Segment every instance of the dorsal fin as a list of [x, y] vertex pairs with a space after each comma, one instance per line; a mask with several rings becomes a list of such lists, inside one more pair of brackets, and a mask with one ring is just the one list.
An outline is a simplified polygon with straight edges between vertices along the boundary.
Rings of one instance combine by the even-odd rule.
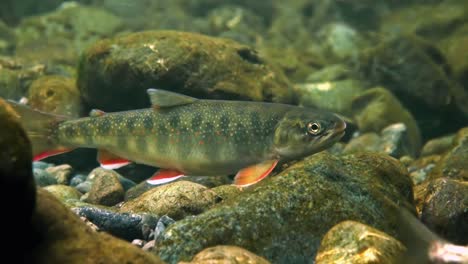
[[161, 108], [170, 107], [188, 104], [192, 103], [197, 101], [198, 99], [188, 96], [181, 94], [176, 93], [163, 90], [150, 88], [147, 92], [150, 98], [151, 103], [154, 108]]
[[98, 117], [102, 116], [106, 114], [104, 111], [97, 109], [92, 109], [89, 114], [90, 117]]

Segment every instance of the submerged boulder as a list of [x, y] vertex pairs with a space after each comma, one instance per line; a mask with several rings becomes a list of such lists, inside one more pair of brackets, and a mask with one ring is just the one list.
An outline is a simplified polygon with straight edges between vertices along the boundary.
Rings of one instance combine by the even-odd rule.
[[171, 263], [190, 260], [195, 254], [205, 248], [217, 245], [226, 244], [242, 247], [274, 263], [309, 263], [313, 261], [321, 238], [333, 225], [345, 220], [352, 220], [361, 222], [393, 235], [396, 221], [394, 212], [395, 204], [406, 206], [414, 211], [413, 204], [412, 184], [404, 167], [396, 160], [386, 155], [372, 154], [361, 154], [338, 157], [322, 152], [293, 165], [275, 177], [271, 177], [242, 192], [236, 197], [230, 199], [199, 215], [181, 220], [168, 227], [166, 231], [157, 238], [154, 251], [163, 259]]
[[194, 33], [170, 31], [147, 31], [134, 33], [100, 41], [89, 47], [81, 56], [78, 72], [78, 86], [85, 100], [93, 107], [99, 106], [108, 111], [149, 107], [150, 103], [146, 92], [147, 88], [159, 88], [203, 98], [232, 98], [290, 103], [294, 100], [293, 91], [289, 82], [282, 72], [263, 58], [253, 49], [249, 47], [228, 39], [210, 37]]

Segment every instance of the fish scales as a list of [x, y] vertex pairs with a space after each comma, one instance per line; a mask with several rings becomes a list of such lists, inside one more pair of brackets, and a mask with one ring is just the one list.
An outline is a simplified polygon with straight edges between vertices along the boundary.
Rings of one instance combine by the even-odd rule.
[[[282, 117], [288, 106], [283, 109], [277, 107], [268, 111], [255, 104], [239, 102], [221, 101], [217, 103], [201, 101], [197, 103], [172, 108], [155, 110], [151, 109], [106, 114], [98, 117], [91, 117], [64, 122], [59, 127], [59, 141], [68, 146], [82, 146], [105, 149], [126, 158], [131, 156], [132, 160], [151, 165], [165, 165], [170, 164], [183, 171], [188, 169], [192, 171], [211, 166], [214, 172], [222, 172], [228, 169], [231, 163], [241, 164], [254, 161], [260, 161], [271, 149], [275, 125]], [[184, 168], [181, 163], [185, 164]]]

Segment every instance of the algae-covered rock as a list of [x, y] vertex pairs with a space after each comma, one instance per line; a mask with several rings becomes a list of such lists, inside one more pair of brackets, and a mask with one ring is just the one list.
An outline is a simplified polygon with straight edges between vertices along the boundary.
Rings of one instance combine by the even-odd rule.
[[189, 262], [181, 262], [178, 264], [205, 264], [209, 263], [212, 264], [241, 263], [269, 264], [269, 262], [263, 258], [258, 256], [247, 250], [239, 247], [233, 246], [216, 246], [214, 247], [207, 248], [200, 252]]
[[322, 28], [318, 34], [318, 37], [323, 40], [322, 42], [322, 48], [325, 54], [329, 57], [334, 58], [339, 61], [354, 57], [362, 50], [363, 40], [358, 31], [350, 26], [344, 23], [331, 23], [326, 25]]
[[410, 6], [405, 8], [397, 9], [392, 12], [388, 12], [385, 16], [382, 17], [382, 22], [380, 28], [383, 33], [397, 35], [408, 33], [414, 33], [429, 38], [437, 38], [445, 35], [458, 25], [468, 21], [466, 17], [467, 12], [463, 5], [463, 1], [440, 1], [440, 4], [432, 4], [422, 3]]
[[460, 122], [455, 116], [461, 116], [459, 112], [451, 112], [453, 101], [454, 82], [448, 76], [447, 64], [443, 55], [437, 48], [427, 41], [412, 35], [404, 35], [383, 42], [374, 48], [362, 52], [360, 58], [360, 71], [364, 77], [375, 85], [381, 85], [390, 90], [414, 116], [424, 134], [424, 138], [431, 138], [448, 132], [454, 127], [458, 127]]
[[75, 83], [75, 79], [61, 76], [47, 75], [34, 80], [29, 88], [28, 95], [28, 103], [33, 108], [46, 112], [73, 117], [78, 117], [82, 112], [82, 108], [80, 94]]
[[21, 60], [8, 57], [0, 57], [0, 87], [3, 87], [0, 90], [0, 97], [11, 99], [18, 100], [25, 95], [28, 88], [32, 81], [37, 78], [44, 74], [45, 70], [45, 65], [32, 63], [27, 63]]
[[468, 243], [468, 182], [463, 182], [445, 178], [440, 178], [430, 182], [427, 187], [421, 213], [421, 221], [430, 229], [442, 237], [456, 244], [465, 245]]
[[93, 107], [97, 106], [109, 111], [149, 107], [149, 101], [146, 90], [152, 87], [169, 90], [198, 97], [225, 98], [238, 98], [262, 101], [269, 101], [289, 103], [293, 101], [293, 91], [287, 79], [275, 66], [268, 63], [251, 48], [228, 39], [216, 38], [193, 33], [169, 31], [146, 31], [99, 41], [88, 48], [81, 56], [78, 73], [78, 86], [84, 99]]
[[430, 174], [430, 178], [434, 179], [442, 177], [467, 181], [468, 179], [468, 128], [463, 128], [457, 132], [453, 141], [451, 149], [446, 153], [436, 165]]
[[[31, 218], [35, 204], [35, 186], [32, 174], [32, 152], [29, 139], [19, 123], [19, 118], [12, 108], [0, 97], [0, 186], [2, 186], [0, 193], [0, 198], [4, 212], [0, 218], [0, 223], [4, 228], [3, 235], [8, 238], [9, 242], [4, 244], [2, 248], [3, 257], [13, 256], [15, 261], [23, 263], [25, 257], [23, 254], [18, 255], [15, 250], [19, 244], [24, 244], [22, 239], [30, 237], [29, 227]], [[16, 252], [12, 254], [9, 252]]]
[[365, 88], [363, 83], [357, 80], [350, 80], [330, 81], [326, 81], [322, 82], [301, 84], [295, 85], [295, 89], [298, 95], [300, 105], [314, 108], [323, 109], [337, 113], [349, 115], [351, 111], [351, 107], [354, 96], [363, 92], [364, 92]]
[[234, 185], [222, 185], [211, 189], [214, 192], [224, 201], [232, 198], [237, 196], [238, 195], [242, 192], [239, 188]]
[[122, 26], [119, 18], [103, 10], [91, 7], [87, 7], [74, 3], [65, 6], [49, 13], [31, 17], [24, 19], [16, 29], [17, 40], [16, 55], [29, 60], [34, 60], [67, 64], [74, 65], [79, 54], [83, 50], [90, 44], [99, 39], [110, 36], [117, 32]]
[[336, 225], [328, 231], [322, 240], [314, 263], [320, 264], [335, 263], [339, 262], [344, 264], [365, 263], [398, 263], [402, 254], [404, 253], [405, 247], [399, 241], [385, 233], [369, 226], [355, 221], [345, 221]]
[[121, 212], [139, 212], [150, 213], [160, 215], [167, 215], [176, 220], [181, 219], [187, 216], [199, 214], [211, 206], [215, 204], [218, 200], [216, 193], [199, 184], [186, 181], [179, 181], [151, 189], [134, 199], [124, 203], [121, 208]]
[[396, 97], [386, 89], [379, 87], [368, 90], [356, 96], [352, 102], [352, 111], [358, 127], [363, 132], [377, 132], [392, 124], [401, 122], [405, 124], [408, 134], [408, 140], [407, 145], [410, 150], [412, 155], [418, 154], [421, 143], [421, 137], [419, 128], [410, 112], [404, 108]]
[[63, 165], [56, 166], [52, 166], [45, 169], [46, 172], [50, 174], [54, 177], [56, 178], [58, 184], [68, 185], [66, 184], [68, 184], [70, 180], [72, 175], [71, 174], [72, 168], [71, 166], [67, 164], [63, 164]]
[[432, 139], [426, 142], [422, 148], [421, 152], [421, 156], [439, 155], [442, 154], [447, 151], [452, 147], [453, 137], [454, 139], [454, 134], [450, 134], [442, 137]]
[[72, 212], [63, 205], [54, 197], [46, 191], [39, 189], [37, 193], [37, 206], [33, 218], [34, 236], [31, 241], [34, 241], [32, 253], [35, 263], [141, 263], [164, 263], [155, 256], [147, 253], [125, 241], [116, 238], [106, 233], [98, 233], [93, 231]]
[[16, 37], [13, 30], [10, 28], [0, 19], [0, 54], [7, 55], [11, 55], [14, 51], [16, 43]]
[[23, 17], [41, 13], [52, 10], [56, 8], [63, 3], [63, 0], [43, 0], [45, 1], [27, 0], [20, 1], [12, 0], [2, 0], [2, 8], [0, 8], [0, 19], [4, 21], [9, 24], [15, 24], [19, 22]]
[[122, 201], [124, 197], [124, 190], [119, 180], [118, 174], [112, 170], [108, 170], [101, 168], [97, 168], [89, 174], [94, 178], [92, 184], [91, 188], [87, 194], [85, 201], [90, 203], [111, 206], [116, 204]]
[[425, 181], [428, 177], [431, 172], [434, 168], [436, 164], [440, 161], [441, 157], [440, 155], [431, 155], [429, 156], [423, 156], [418, 159], [413, 161], [407, 166], [410, 178], [412, 179], [414, 184], [417, 185]]
[[82, 194], [79, 191], [72, 187], [64, 185], [58, 184], [56, 185], [50, 185], [43, 188], [53, 195], [58, 199], [63, 202], [70, 199], [79, 200]]
[[412, 185], [405, 168], [396, 160], [386, 155], [372, 154], [363, 154], [338, 157], [322, 152], [293, 165], [275, 177], [271, 177], [254, 186], [245, 190], [234, 199], [230, 199], [199, 215], [181, 220], [170, 226], [156, 241], [155, 252], [163, 259], [171, 263], [190, 260], [195, 254], [205, 248], [221, 244], [239, 246], [261, 256], [274, 263], [310, 263], [314, 258], [321, 237], [334, 225], [345, 220], [358, 221], [383, 231], [391, 235], [395, 234], [395, 224], [394, 205], [398, 204], [409, 208], [413, 207]]

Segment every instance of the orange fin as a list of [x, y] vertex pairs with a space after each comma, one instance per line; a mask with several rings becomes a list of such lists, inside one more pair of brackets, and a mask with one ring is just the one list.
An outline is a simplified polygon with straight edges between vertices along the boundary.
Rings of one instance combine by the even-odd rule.
[[98, 161], [101, 165], [102, 168], [109, 169], [117, 169], [121, 167], [125, 166], [131, 163], [132, 162], [128, 160], [120, 157], [106, 150], [99, 149], [98, 152], [98, 158], [97, 156]]
[[44, 159], [48, 157], [57, 155], [68, 152], [73, 150], [73, 148], [61, 148], [57, 149], [49, 150], [36, 154], [33, 158], [33, 161], [38, 161]]
[[237, 186], [243, 187], [251, 185], [256, 183], [268, 176], [278, 163], [278, 160], [268, 160], [261, 163], [253, 165], [243, 169], [238, 172], [234, 179], [234, 184]]
[[186, 176], [181, 172], [176, 170], [170, 169], [160, 169], [149, 179], [146, 182], [152, 185], [158, 185], [176, 180], [176, 179]]

